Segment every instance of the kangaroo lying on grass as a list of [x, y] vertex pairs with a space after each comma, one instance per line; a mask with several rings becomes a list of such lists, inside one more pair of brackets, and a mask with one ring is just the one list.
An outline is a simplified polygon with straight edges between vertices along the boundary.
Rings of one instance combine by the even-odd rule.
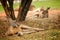
[[[44, 10], [43, 6], [41, 9], [35, 11], [38, 12], [42, 12], [42, 19], [43, 18], [48, 18], [48, 10], [51, 8], [49, 7], [45, 10]], [[39, 13], [37, 14], [34, 15], [38, 17], [41, 15], [40, 13]]]
[[10, 36], [15, 34], [19, 36], [26, 34], [28, 34], [36, 32], [43, 31], [45, 29], [34, 28], [21, 24], [20, 26], [16, 28], [10, 27], [6, 33], [5, 34], [6, 36]]

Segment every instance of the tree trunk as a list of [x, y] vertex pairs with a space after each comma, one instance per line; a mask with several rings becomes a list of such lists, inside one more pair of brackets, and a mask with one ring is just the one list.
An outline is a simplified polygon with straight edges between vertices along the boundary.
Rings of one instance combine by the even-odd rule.
[[1, 3], [4, 9], [7, 16], [7, 17], [11, 17], [10, 16], [8, 8], [7, 1], [5, 0], [1, 0]]
[[[5, 11], [7, 18], [9, 19], [7, 21], [9, 21], [10, 25], [11, 26], [13, 27], [17, 25], [16, 21], [15, 20], [14, 10], [13, 10], [13, 1], [12, 0], [8, 0], [9, 6], [8, 7], [7, 0], [1, 0], [1, 3]], [[14, 22], [15, 21], [15, 22]]]
[[[19, 26], [18, 22], [19, 24], [19, 20], [20, 22], [25, 20], [27, 13], [29, 9], [30, 5], [32, 1], [33, 0], [21, 0], [21, 4], [19, 9], [18, 16], [16, 20], [17, 20], [17, 22], [13, 20], [15, 20], [15, 17], [13, 7], [13, 1], [12, 0], [1, 0], [2, 5], [6, 13], [6, 15], [9, 19], [8, 20], [11, 26], [15, 26], [18, 25]], [[7, 1], [8, 1], [9, 5], [8, 7]]]
[[18, 18], [17, 16], [17, 21], [24, 21], [26, 17], [28, 11], [31, 4], [32, 0], [21, 0], [21, 5], [19, 9]]
[[13, 0], [8, 0], [9, 4], [9, 5], [8, 7], [7, 0], [0, 0], [3, 7], [5, 11], [7, 17], [12, 19], [15, 20], [15, 17], [13, 7]]
[[13, 21], [14, 20], [16, 19], [14, 14], [13, 5], [13, 1], [15, 0], [8, 0], [9, 4], [9, 7], [10, 15]]

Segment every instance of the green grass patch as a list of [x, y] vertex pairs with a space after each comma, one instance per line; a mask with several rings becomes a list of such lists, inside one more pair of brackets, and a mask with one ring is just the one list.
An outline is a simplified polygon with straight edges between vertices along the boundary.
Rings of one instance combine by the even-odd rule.
[[39, 1], [37, 2], [32, 2], [33, 6], [34, 4], [36, 8], [44, 6], [42, 7], [48, 7], [55, 8], [59, 8], [60, 10], [60, 1]]
[[0, 12], [3, 11], [3, 8], [0, 4]]
[[14, 9], [18, 8], [20, 4], [19, 3], [15, 3], [14, 5]]
[[[14, 9], [15, 9], [19, 7], [19, 3], [16, 3], [13, 5]], [[0, 6], [0, 12], [3, 12], [4, 10], [1, 4]]]

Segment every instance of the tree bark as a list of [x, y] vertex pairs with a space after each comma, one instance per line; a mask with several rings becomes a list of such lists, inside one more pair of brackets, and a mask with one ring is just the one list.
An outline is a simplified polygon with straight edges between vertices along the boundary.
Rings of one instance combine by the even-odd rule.
[[26, 17], [28, 11], [31, 4], [32, 0], [21, 0], [21, 6], [20, 6], [18, 14], [17, 21], [24, 21]]
[[10, 16], [8, 8], [7, 1], [5, 0], [1, 0], [1, 3], [5, 11], [7, 17], [11, 17]]
[[[13, 2], [14, 0], [0, 0], [1, 3], [5, 11], [7, 18], [12, 18], [10, 19], [15, 20], [15, 17], [13, 7]], [[8, 7], [7, 1], [8, 1], [9, 5]]]
[[9, 7], [10, 15], [13, 21], [14, 20], [16, 19], [14, 14], [13, 3], [14, 0], [8, 0], [9, 4]]

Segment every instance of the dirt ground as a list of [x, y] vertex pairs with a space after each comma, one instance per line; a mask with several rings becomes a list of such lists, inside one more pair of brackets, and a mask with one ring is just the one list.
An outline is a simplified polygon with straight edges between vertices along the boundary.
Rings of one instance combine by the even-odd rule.
[[[49, 11], [49, 15], [52, 14], [60, 14], [60, 9], [50, 9]], [[31, 11], [29, 12], [28, 12], [27, 16], [32, 16], [36, 13]], [[5, 13], [6, 12], [0, 12], [0, 17], [2, 17], [6, 16]], [[15, 15], [17, 16], [18, 15], [18, 11], [15, 11]]]

